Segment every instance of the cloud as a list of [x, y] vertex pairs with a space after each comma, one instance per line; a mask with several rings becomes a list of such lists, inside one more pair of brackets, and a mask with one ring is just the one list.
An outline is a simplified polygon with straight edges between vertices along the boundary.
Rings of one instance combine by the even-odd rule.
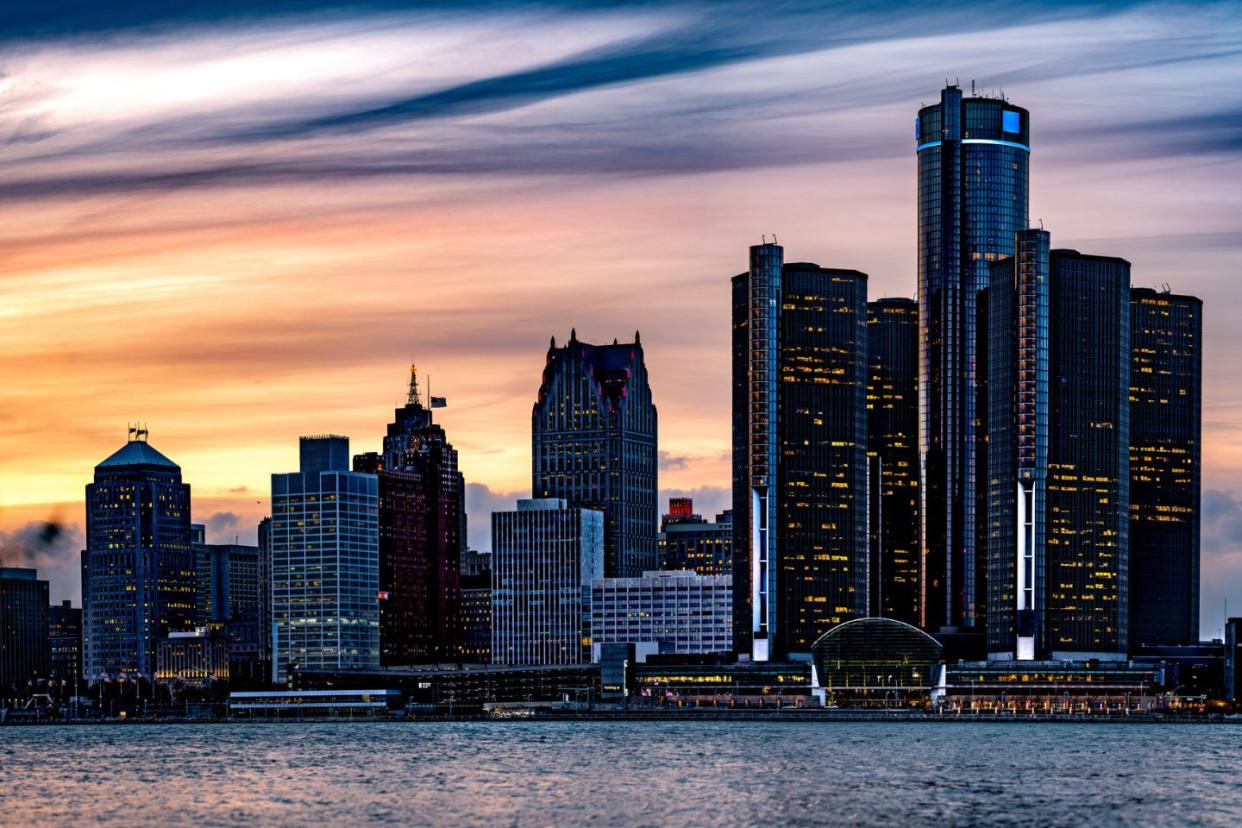
[[466, 483], [465, 497], [468, 520], [467, 542], [470, 548], [482, 551], [491, 551], [491, 513], [514, 510], [516, 499], [530, 497], [529, 491], [507, 492], [495, 491], [483, 483]]
[[[209, 543], [227, 543], [232, 541], [242, 523], [241, 516], [231, 511], [222, 511], [211, 514], [204, 522]], [[222, 540], [219, 535], [228, 535]]]
[[688, 457], [684, 455], [675, 455], [661, 449], [658, 453], [658, 467], [660, 471], [685, 469], [689, 461]]
[[670, 498], [693, 498], [695, 512], [702, 515], [709, 520], [714, 518], [718, 513], [732, 508], [732, 490], [724, 487], [711, 485], [706, 485], [687, 489], [681, 488], [660, 489], [659, 511], [663, 515]]
[[80, 602], [80, 553], [84, 544], [83, 533], [79, 524], [49, 520], [28, 522], [10, 531], [0, 531], [0, 566], [38, 569], [39, 578], [49, 580], [50, 601], [57, 602], [64, 598]]
[[1202, 637], [1211, 638], [1220, 636], [1223, 608], [1227, 599], [1232, 606], [1230, 615], [1242, 615], [1242, 499], [1232, 491], [1205, 489], [1201, 497], [1200, 622]]

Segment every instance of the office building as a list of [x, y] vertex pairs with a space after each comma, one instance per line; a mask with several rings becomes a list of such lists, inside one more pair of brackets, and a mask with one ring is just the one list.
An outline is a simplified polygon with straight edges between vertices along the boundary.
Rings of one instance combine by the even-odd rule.
[[815, 640], [834, 625], [867, 613], [868, 575], [866, 431], [867, 339], [866, 275], [856, 271], [828, 269], [812, 264], [784, 264], [781, 246], [767, 243], [750, 248], [750, 270], [733, 278], [733, 486], [735, 646], [739, 653], [760, 661], [808, 653]]
[[605, 573], [610, 577], [636, 576], [657, 566], [657, 410], [653, 403], [640, 339], [637, 331], [633, 342], [599, 346], [580, 342], [572, 330], [569, 342], [560, 348], [552, 338], [532, 419], [532, 491], [535, 498], [562, 498], [573, 508], [601, 510], [605, 516]]
[[519, 499], [516, 511], [492, 513], [492, 628], [491, 663], [499, 665], [566, 665], [590, 661], [590, 584], [604, 573], [604, 517], [601, 511], [570, 507], [563, 498]]
[[469, 549], [462, 561], [461, 584], [462, 661], [485, 664], [490, 662], [492, 622], [492, 554]]
[[211, 628], [203, 626], [191, 631], [174, 632], [158, 643], [157, 676], [160, 682], [170, 683], [177, 682], [190, 687], [207, 687], [216, 682], [228, 682], [230, 678], [231, 653], [229, 633], [219, 627]]
[[272, 520], [271, 525], [274, 682], [285, 683], [293, 671], [303, 669], [359, 669], [379, 666], [379, 588], [378, 483], [375, 475], [349, 471], [348, 437], [331, 435], [300, 438], [300, 472], [272, 475]]
[[158, 642], [172, 632], [193, 630], [196, 613], [195, 561], [190, 536], [191, 487], [182, 482], [180, 468], [145, 441], [145, 430], [132, 431], [129, 442], [95, 467], [94, 482], [86, 486], [87, 547], [82, 554], [82, 570], [84, 678], [90, 683], [106, 678], [141, 676], [151, 680], [155, 672]]
[[609, 644], [634, 644], [640, 652], [683, 655], [717, 653], [722, 654], [732, 652], [733, 599], [731, 575], [698, 575], [690, 571], [648, 571], [639, 578], [600, 578], [591, 583], [591, 633], [594, 661], [598, 662], [599, 647]]
[[70, 600], [64, 600], [61, 604], [50, 606], [48, 612], [48, 640], [50, 676], [64, 682], [71, 687], [78, 683], [81, 677], [82, 651], [82, 609], [72, 607]]
[[732, 541], [733, 531], [731, 510], [718, 514], [714, 522], [704, 520], [702, 516], [693, 512], [693, 500], [688, 498], [672, 498], [670, 502], [669, 513], [664, 516], [658, 540], [660, 570], [670, 571], [688, 570], [700, 575], [730, 575], [732, 571]]
[[257, 624], [261, 616], [262, 596], [260, 547], [238, 544], [209, 544], [205, 542], [204, 526], [192, 523], [192, 544], [196, 561], [197, 611], [198, 625], [204, 626], [210, 623], [246, 619]]
[[273, 653], [272, 565], [271, 516], [261, 518], [257, 528], [257, 537], [259, 552], [260, 602], [258, 637], [258, 649], [261, 666], [265, 668], [264, 676], [269, 681], [272, 675]]
[[1129, 264], [1123, 260], [1050, 249], [1049, 235], [1044, 230], [1025, 230], [1016, 235], [1017, 256], [994, 264], [986, 301], [986, 427], [985, 453], [987, 465], [988, 651], [990, 660], [1121, 660], [1125, 659], [1128, 599], [1130, 318]]
[[1148, 646], [1188, 645], [1199, 642], [1199, 578], [1202, 357], [1202, 303], [1198, 298], [1134, 287], [1130, 295], [1130, 427], [1129, 644], [1132, 652]]
[[38, 579], [36, 570], [29, 568], [0, 568], [0, 699], [24, 695], [27, 683], [35, 679], [48, 677], [50, 668], [48, 641], [49, 625], [48, 614], [48, 581]]
[[977, 412], [977, 293], [988, 285], [990, 264], [1013, 254], [1015, 233], [1027, 227], [1030, 141], [1029, 114], [1006, 100], [965, 95], [955, 84], [942, 90], [939, 103], [921, 108], [915, 125], [918, 174], [918, 290], [921, 337], [919, 446], [922, 484], [921, 533], [921, 625], [928, 630], [981, 628], [985, 610], [983, 556], [977, 553]]
[[868, 364], [867, 409], [868, 430], [870, 563], [868, 615], [890, 618], [914, 625], [919, 623], [920, 578], [922, 563], [919, 544], [920, 508], [918, 438], [918, 306], [915, 300], [903, 298], [883, 298], [868, 304]]
[[1226, 700], [1236, 703], [1242, 702], [1242, 617], [1227, 618], [1224, 634], [1224, 696]]
[[432, 399], [425, 406], [420, 394], [416, 369], [411, 365], [406, 405], [396, 410], [393, 422], [388, 425], [382, 454], [370, 453], [356, 456], [353, 469], [378, 476], [380, 548], [380, 660], [383, 665], [452, 661], [461, 657], [462, 640], [460, 567], [465, 548], [464, 480], [458, 469], [457, 454], [441, 426], [433, 422]]

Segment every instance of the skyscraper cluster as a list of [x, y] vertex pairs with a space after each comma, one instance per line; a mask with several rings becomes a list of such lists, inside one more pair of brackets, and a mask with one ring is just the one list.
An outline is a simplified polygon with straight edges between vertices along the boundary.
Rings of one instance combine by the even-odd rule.
[[[744, 662], [806, 660], [826, 632], [855, 619], [879, 616], [922, 628], [962, 655], [1002, 660], [1116, 661], [1146, 648], [1194, 643], [1198, 625], [1202, 307], [1198, 298], [1132, 286], [1129, 261], [1054, 247], [1050, 230], [1029, 225], [1031, 114], [1003, 98], [974, 96], [950, 85], [915, 118], [917, 298], [869, 298], [867, 273], [787, 260], [776, 239], [750, 247], [747, 269], [731, 279], [732, 385], [732, 507], [709, 523], [679, 498], [658, 526], [658, 421], [642, 339], [601, 345], [551, 339], [531, 414], [531, 497], [491, 516], [491, 552], [467, 549], [465, 487], [456, 450], [432, 414], [446, 401], [423, 394], [411, 367], [406, 404], [395, 411], [379, 450], [351, 456], [347, 437], [302, 436], [298, 471], [272, 475], [272, 515], [260, 524], [258, 546], [209, 544], [191, 518], [190, 488], [178, 467], [137, 433], [97, 467], [87, 491], [87, 547], [82, 556], [81, 674], [89, 681], [125, 676], [172, 676], [203, 681], [237, 674], [247, 652], [247, 673], [286, 683], [298, 673], [485, 660], [502, 665], [572, 665], [592, 660], [593, 645], [636, 645], [638, 653], [700, 656], [731, 652]], [[25, 573], [4, 571], [4, 593], [43, 603], [48, 599]], [[48, 669], [49, 660], [19, 664], [13, 647], [0, 642], [0, 667], [19, 674]], [[67, 664], [72, 640], [48, 653]]]

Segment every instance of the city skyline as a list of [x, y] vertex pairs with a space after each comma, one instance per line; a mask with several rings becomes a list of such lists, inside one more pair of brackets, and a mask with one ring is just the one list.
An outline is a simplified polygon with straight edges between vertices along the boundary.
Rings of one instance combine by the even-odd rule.
[[[685, 152], [644, 168], [634, 157], [653, 136], [626, 134], [575, 168], [572, 147], [538, 154], [521, 180], [502, 170], [455, 170], [442, 158], [435, 179], [406, 172], [417, 193], [361, 176], [293, 211], [278, 196], [320, 186], [328, 153], [314, 148], [348, 123], [316, 125], [316, 137], [282, 147], [307, 164], [305, 178], [264, 171], [261, 198], [226, 176], [158, 180], [106, 175], [84, 163], [85, 132], [105, 145], [125, 128], [160, 119], [170, 131], [157, 160], [186, 174], [220, 158], [201, 136], [176, 132], [173, 114], [215, 111], [224, 103], [171, 89], [140, 107], [112, 98], [116, 111], [68, 114], [94, 59], [111, 61], [115, 73], [160, 66], [206, 80], [232, 70], [210, 55], [211, 39], [234, 37], [240, 64], [336, 38], [358, 50], [388, 36], [360, 22], [265, 20], [231, 30], [227, 17], [183, 58], [119, 35], [112, 50], [127, 50], [132, 63], [88, 50], [73, 65], [53, 70], [57, 41], [37, 37], [6, 66], [5, 90], [30, 117], [8, 154], [25, 175], [5, 190], [29, 209], [0, 240], [7, 253], [4, 329], [17, 344], [2, 360], [11, 426], [0, 439], [0, 524], [9, 550], [31, 521], [60, 520], [73, 571], [82, 541], [82, 489], [93, 463], [116, 447], [121, 422], [143, 419], [195, 489], [193, 520], [207, 522], [213, 540], [254, 540], [254, 524], [269, 508], [265, 475], [293, 468], [293, 436], [324, 431], [347, 432], [358, 446], [375, 442], [401, 390], [391, 377], [411, 357], [432, 368], [433, 391], [450, 399], [441, 416], [461, 454], [474, 536], [486, 533], [486, 515], [528, 492], [529, 442], [522, 414], [533, 398], [546, 337], [576, 327], [589, 342], [642, 330], [661, 413], [661, 496], [692, 492], [704, 514], [726, 509], [729, 496], [728, 274], [742, 269], [741, 248], [773, 230], [797, 257], [871, 273], [871, 298], [914, 295], [913, 157], [907, 139], [913, 114], [943, 83], [933, 46], [958, 36], [939, 28], [901, 45], [915, 56], [870, 81], [845, 64], [892, 59], [898, 46], [873, 34], [846, 48], [755, 50], [753, 60], [685, 67], [661, 77], [617, 73], [538, 103], [529, 96], [465, 98], [417, 123], [479, 141], [496, 132], [541, 134], [617, 105], [627, 119], [655, 107], [664, 124], [698, 125], [712, 148], [694, 167]], [[1204, 365], [1204, 635], [1215, 635], [1225, 589], [1242, 584], [1242, 555], [1226, 544], [1242, 533], [1242, 442], [1230, 434], [1242, 405], [1228, 380], [1234, 340], [1229, 279], [1241, 240], [1227, 222], [1240, 203], [1226, 188], [1241, 147], [1226, 114], [1178, 98], [1192, 79], [1203, 97], [1239, 74], [1236, 31], [1210, 9], [1186, 15], [1192, 31], [1218, 26], [1216, 52], [1176, 42], [1159, 46], [1160, 69], [1125, 55], [1116, 42], [1144, 43], [1144, 6], [1092, 20], [1101, 31], [1070, 44], [1059, 41], [1086, 13], [1069, 5], [1065, 16], [996, 29], [985, 59], [958, 60], [952, 76], [995, 87], [1002, 46], [1022, 38], [1057, 47], [1081, 75], [1004, 70], [1005, 88], [1033, 117], [1038, 135], [1032, 162], [1032, 218], [1045, 218], [1059, 245], [1123, 256], [1134, 263], [1134, 284], [1201, 296], [1208, 310]], [[795, 141], [769, 126], [754, 145], [726, 143], [713, 118], [688, 111], [695, 80], [710, 79], [709, 111], [724, 118], [771, 110], [775, 124], [811, 126]], [[634, 41], [674, 27], [632, 12], [629, 29], [588, 28], [579, 49], [632, 54]], [[763, 99], [776, 87], [822, 68], [839, 78], [790, 105]], [[760, 176], [776, 176], [794, 197], [745, 206], [727, 196]], [[549, 57], [530, 54], [470, 67], [480, 78], [508, 77]], [[819, 190], [843, 187], [863, 200], [832, 205], [817, 197]], [[381, 306], [378, 294], [405, 285], [409, 305]], [[240, 202], [247, 210], [226, 222], [203, 220]], [[407, 79], [418, 88], [462, 87], [434, 77]], [[347, 76], [349, 96], [371, 97], [371, 87]], [[273, 320], [267, 303], [282, 293], [291, 299]], [[316, 290], [341, 304], [326, 319]], [[367, 141], [409, 126], [387, 120]], [[294, 104], [320, 108], [289, 81]], [[64, 404], [71, 392], [92, 397], [91, 407]], [[1110, 37], [1113, 51], [1093, 55], [1090, 43]], [[498, 176], [502, 186], [488, 200], [478, 190]], [[1215, 81], [1204, 84], [1204, 61], [1222, 69]], [[1139, 118], [1133, 108], [1144, 94], [1156, 96]], [[52, 600], [78, 597], [54, 581]], [[256, 114], [240, 111], [242, 126], [263, 126]], [[331, 292], [344, 269], [353, 290]], [[553, 18], [567, 25], [583, 13], [565, 10]], [[519, 201], [527, 214], [495, 219]], [[708, 41], [740, 35], [708, 29]], [[362, 228], [370, 243], [348, 238]]]

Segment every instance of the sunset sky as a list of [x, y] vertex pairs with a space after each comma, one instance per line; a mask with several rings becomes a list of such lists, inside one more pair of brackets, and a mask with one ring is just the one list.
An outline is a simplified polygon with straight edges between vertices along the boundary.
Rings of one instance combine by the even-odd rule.
[[692, 493], [707, 514], [726, 506], [729, 456], [729, 277], [745, 268], [747, 246], [775, 232], [790, 258], [869, 272], [871, 297], [915, 293], [915, 112], [949, 80], [1003, 94], [1032, 112], [1031, 218], [1044, 220], [1055, 245], [1130, 259], [1135, 283], [1195, 294], [1205, 299], [1203, 635], [1218, 636], [1223, 600], [1242, 615], [1242, 24], [1242, 4], [944, 2], [895, 4], [557, 2], [453, 4], [282, 2], [105, 3], [56, 0], [0, 7], [0, 468], [0, 557], [40, 568], [53, 579], [52, 599], [77, 598], [84, 490], [94, 465], [125, 442], [128, 422], [149, 423], [151, 444], [180, 464], [211, 540], [254, 539], [256, 521], [268, 511], [270, 473], [295, 470], [298, 434], [347, 433], [354, 451], [376, 450], [413, 360], [450, 407], [436, 413], [458, 451], [470, 491], [471, 543], [486, 545], [487, 513], [529, 490], [530, 412], [550, 335], [605, 342], [641, 331], [659, 415], [663, 494]]

